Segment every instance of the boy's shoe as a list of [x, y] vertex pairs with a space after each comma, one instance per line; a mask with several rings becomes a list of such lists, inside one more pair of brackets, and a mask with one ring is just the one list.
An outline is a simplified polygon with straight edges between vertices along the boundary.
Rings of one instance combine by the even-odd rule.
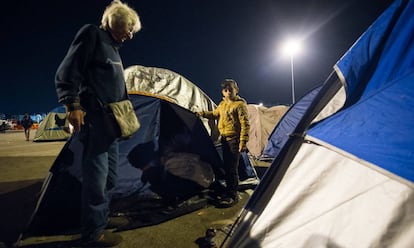
[[125, 225], [129, 224], [129, 221], [127, 217], [110, 217], [107, 224], [106, 229], [109, 229], [118, 228]]
[[123, 240], [121, 235], [107, 231], [103, 231], [101, 235], [100, 234], [96, 240], [92, 240], [82, 241], [81, 246], [84, 247], [112, 247], [117, 245], [121, 243], [122, 241]]

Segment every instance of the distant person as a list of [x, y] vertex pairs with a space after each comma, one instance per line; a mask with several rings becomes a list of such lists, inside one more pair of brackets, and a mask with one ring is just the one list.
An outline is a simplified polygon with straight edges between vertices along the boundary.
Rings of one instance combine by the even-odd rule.
[[0, 126], [0, 132], [5, 133], [7, 129], [7, 125], [6, 122], [2, 122], [2, 124]]
[[97, 99], [105, 103], [117, 102], [126, 99], [127, 95], [123, 73], [124, 68], [118, 51], [124, 41], [132, 39], [134, 34], [141, 29], [141, 25], [138, 14], [132, 8], [118, 0], [114, 0], [106, 7], [99, 27], [91, 24], [84, 25], [78, 32], [67, 53], [57, 70], [55, 80], [55, 85], [59, 102], [65, 105], [67, 118], [84, 146], [82, 168], [81, 245], [88, 247], [103, 247], [114, 246], [122, 242], [122, 237], [118, 234], [106, 230], [126, 223], [118, 222], [113, 218], [109, 219], [109, 205], [111, 198], [110, 190], [116, 185], [118, 157], [119, 150], [117, 139], [109, 136], [102, 124], [105, 116]]
[[218, 196], [219, 205], [222, 207], [230, 207], [234, 205], [238, 202], [238, 196], [237, 192], [239, 179], [238, 176], [238, 168], [240, 156], [240, 153], [247, 150], [246, 144], [247, 144], [249, 136], [249, 129], [250, 127], [248, 118], [247, 105], [246, 101], [238, 95], [239, 89], [236, 82], [231, 79], [226, 79], [221, 84], [223, 98], [222, 100], [214, 111], [204, 111], [195, 113], [199, 116], [210, 119], [218, 119], [218, 127], [221, 137], [225, 175], [226, 189]]
[[29, 141], [30, 139], [30, 131], [33, 124], [33, 122], [28, 113], [26, 113], [23, 118], [21, 122], [22, 127], [23, 125], [26, 141]]

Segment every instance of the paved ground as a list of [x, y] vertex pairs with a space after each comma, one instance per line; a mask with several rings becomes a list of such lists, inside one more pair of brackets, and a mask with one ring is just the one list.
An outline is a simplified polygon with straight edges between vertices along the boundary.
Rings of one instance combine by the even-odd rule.
[[[16, 234], [23, 230], [34, 206], [43, 181], [56, 157], [66, 142], [39, 142], [25, 141], [23, 131], [0, 133], [0, 236], [0, 247], [9, 246], [17, 238]], [[120, 232], [125, 241], [117, 247], [125, 248], [136, 247], [173, 248], [200, 247], [197, 241], [204, 236], [205, 231], [211, 227], [218, 229], [216, 241], [219, 245], [224, 238], [230, 226], [234, 221], [251, 193], [251, 189], [241, 193], [241, 200], [236, 206], [226, 209], [220, 209], [210, 206], [157, 225]], [[57, 236], [25, 237], [19, 245], [25, 247], [72, 247], [72, 240], [76, 239], [79, 235], [63, 235]], [[33, 138], [35, 131], [30, 134]]]

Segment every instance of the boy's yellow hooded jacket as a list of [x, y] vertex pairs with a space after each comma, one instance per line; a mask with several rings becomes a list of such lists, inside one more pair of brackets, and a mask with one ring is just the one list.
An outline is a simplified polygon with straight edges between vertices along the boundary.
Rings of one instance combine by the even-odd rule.
[[230, 101], [222, 100], [214, 111], [202, 112], [202, 116], [209, 119], [218, 119], [218, 129], [221, 135], [222, 136], [229, 140], [239, 138], [241, 143], [245, 145], [248, 141], [249, 137], [249, 129], [250, 127], [248, 117], [247, 105], [245, 100], [238, 95], [234, 100]]

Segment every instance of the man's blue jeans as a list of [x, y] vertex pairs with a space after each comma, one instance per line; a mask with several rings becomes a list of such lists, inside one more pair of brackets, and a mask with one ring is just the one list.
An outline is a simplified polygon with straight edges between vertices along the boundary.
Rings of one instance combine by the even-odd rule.
[[105, 135], [103, 131], [88, 124], [83, 126], [84, 142], [85, 147], [83, 155], [82, 170], [82, 195], [81, 218], [81, 233], [83, 239], [96, 239], [105, 228], [107, 224], [109, 213], [109, 205], [111, 198], [110, 190], [113, 189], [116, 184], [118, 161], [119, 148], [116, 140], [109, 144], [105, 145], [105, 149], [96, 149], [102, 142], [102, 135]]

